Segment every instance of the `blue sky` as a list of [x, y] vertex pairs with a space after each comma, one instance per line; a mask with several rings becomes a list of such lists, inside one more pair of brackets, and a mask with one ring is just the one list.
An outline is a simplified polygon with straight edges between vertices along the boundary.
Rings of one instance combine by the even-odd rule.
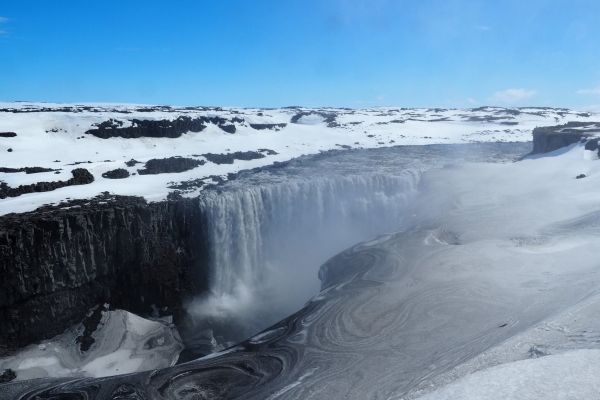
[[351, 107], [398, 106], [403, 107], [475, 107], [483, 105], [523, 106], [528, 105], [600, 110], [600, 1], [484, 0], [313, 0], [297, 1], [275, 0], [99, 1], [3, 0], [0, 4], [0, 101], [125, 102], [163, 104], [279, 107], [288, 105]]

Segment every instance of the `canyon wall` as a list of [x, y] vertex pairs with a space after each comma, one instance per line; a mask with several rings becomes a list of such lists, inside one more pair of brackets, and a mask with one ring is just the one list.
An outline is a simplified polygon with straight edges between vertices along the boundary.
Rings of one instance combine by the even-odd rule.
[[0, 346], [5, 348], [19, 347], [61, 333], [67, 328], [81, 321], [91, 307], [99, 303], [108, 303], [113, 307], [141, 314], [150, 314], [157, 308], [161, 313], [174, 315], [176, 321], [183, 316], [185, 302], [199, 291], [206, 290], [206, 247], [202, 228], [202, 214], [197, 200], [181, 199], [148, 204], [141, 198], [103, 195], [92, 200], [74, 201], [60, 207], [45, 207], [29, 213], [4, 215], [0, 221]]
[[533, 139], [533, 149], [531, 154], [547, 153], [570, 145], [586, 139], [594, 134], [600, 132], [598, 128], [600, 124], [587, 122], [570, 122], [563, 125], [543, 127], [537, 127], [532, 131]]

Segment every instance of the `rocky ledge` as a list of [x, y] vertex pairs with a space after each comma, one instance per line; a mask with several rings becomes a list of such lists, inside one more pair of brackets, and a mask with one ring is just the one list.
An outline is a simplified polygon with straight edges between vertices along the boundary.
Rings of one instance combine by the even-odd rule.
[[207, 290], [206, 244], [202, 229], [203, 216], [197, 199], [180, 199], [149, 204], [143, 198], [115, 196], [106, 193], [91, 200], [75, 200], [56, 206], [47, 206], [30, 213], [10, 214], [0, 217], [0, 323], [0, 354], [54, 336], [83, 319], [91, 308], [98, 304], [109, 303], [115, 307], [146, 316], [158, 308], [163, 313], [173, 315], [176, 323], [183, 318], [185, 302], [196, 293]]
[[[600, 134], [600, 122], [570, 122], [563, 125], [544, 127], [538, 127], [533, 130], [533, 149], [531, 154], [547, 153], [590, 138], [596, 135]], [[597, 139], [595, 141], [597, 149]], [[594, 150], [592, 147], [587, 149]]]

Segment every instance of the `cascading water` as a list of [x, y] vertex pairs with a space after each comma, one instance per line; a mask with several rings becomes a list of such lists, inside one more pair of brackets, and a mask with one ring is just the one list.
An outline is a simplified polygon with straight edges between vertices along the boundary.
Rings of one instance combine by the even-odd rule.
[[286, 182], [269, 184], [218, 193], [209, 193], [203, 198], [202, 205], [207, 221], [206, 231], [210, 250], [210, 294], [197, 301], [193, 309], [200, 318], [212, 320], [214, 325], [225, 320], [235, 325], [234, 333], [224, 333], [224, 339], [239, 340], [256, 332], [299, 309], [311, 297], [319, 292], [318, 268], [330, 257], [353, 244], [382, 232], [399, 230], [402, 226], [402, 212], [415, 194], [420, 173], [412, 169], [395, 175], [377, 174], [290, 179]]
[[405, 215], [416, 195], [421, 171], [450, 162], [478, 161], [482, 160], [513, 161], [515, 152], [523, 155], [523, 145], [513, 144], [501, 148], [483, 144], [469, 146], [470, 152], [460, 146], [423, 146], [339, 152], [304, 157], [263, 172], [250, 171], [216, 191], [208, 191], [203, 194], [201, 205], [205, 220], [204, 229], [209, 248], [209, 292], [195, 300], [188, 308], [193, 320], [193, 341], [213, 340], [213, 333], [220, 345], [227, 345], [245, 339], [298, 310], [320, 290], [319, 268], [328, 259], [345, 249], [375, 235], [404, 229], [411, 215]]

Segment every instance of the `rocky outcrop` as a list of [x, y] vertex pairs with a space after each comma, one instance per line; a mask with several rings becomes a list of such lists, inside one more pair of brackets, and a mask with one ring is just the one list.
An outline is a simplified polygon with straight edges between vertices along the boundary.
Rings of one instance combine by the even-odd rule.
[[113, 197], [106, 194], [95, 199], [73, 201], [59, 206], [42, 208], [30, 213], [10, 214], [0, 217], [0, 327], [0, 349], [24, 346], [41, 339], [50, 338], [82, 320], [90, 309], [98, 304], [108, 303], [115, 307], [143, 315], [152, 314], [152, 304], [164, 313], [174, 315], [176, 322], [183, 317], [183, 303], [194, 294], [207, 289], [206, 245], [202, 228], [203, 216], [197, 199], [181, 199], [147, 204], [141, 197]]
[[0, 384], [3, 383], [9, 382], [15, 379], [16, 379], [16, 373], [11, 369], [5, 369], [0, 375]]
[[86, 133], [104, 139], [108, 139], [114, 137], [119, 137], [129, 139], [144, 137], [163, 138], [177, 138], [189, 132], [200, 132], [206, 128], [207, 124], [211, 123], [217, 126], [224, 131], [231, 134], [236, 133], [236, 127], [233, 123], [243, 123], [244, 119], [238, 117], [234, 117], [230, 119], [219, 117], [213, 117], [201, 116], [196, 118], [192, 118], [188, 116], [181, 116], [173, 120], [143, 120], [135, 119], [131, 120], [131, 126], [125, 127], [123, 121], [111, 119], [96, 125], [98, 127], [86, 131]]
[[277, 124], [250, 124], [251, 127], [256, 130], [263, 130], [268, 129], [272, 130], [274, 129], [276, 130], [285, 128], [288, 125], [285, 123], [281, 123]]
[[228, 133], [233, 134], [236, 132], [236, 126], [232, 124], [227, 125], [225, 124], [221, 125], [219, 125], [219, 128]]
[[0, 137], [8, 138], [11, 137], [16, 137], [17, 135], [16, 133], [12, 132], [0, 132]]
[[240, 151], [236, 152], [223, 154], [217, 154], [211, 153], [203, 154], [204, 157], [209, 161], [219, 165], [222, 164], [233, 164], [234, 160], [241, 160], [248, 161], [250, 160], [263, 158], [266, 156], [258, 152], [251, 151], [241, 152]]
[[334, 112], [310, 111], [305, 111], [297, 114], [292, 117], [290, 121], [292, 123], [300, 123], [301, 118], [307, 116], [314, 115], [318, 115], [322, 117], [324, 123], [327, 123], [327, 126], [331, 128], [339, 126], [340, 125], [336, 122], [337, 114]]
[[174, 120], [143, 120], [133, 119], [131, 127], [123, 127], [123, 122], [111, 119], [97, 125], [97, 128], [86, 131], [86, 133], [104, 139], [115, 137], [120, 137], [129, 139], [134, 138], [146, 137], [163, 138], [178, 138], [183, 134], [189, 132], [201, 132], [205, 127], [206, 118], [197, 118], [193, 119], [185, 115]]
[[258, 149], [259, 152], [263, 152], [268, 154], [266, 155], [276, 155], [280, 154], [275, 151], [270, 149], [266, 149], [266, 148], [264, 149]]
[[544, 127], [538, 127], [533, 130], [533, 149], [531, 154], [545, 153], [553, 151], [570, 145], [579, 142], [583, 139], [587, 139], [595, 133], [600, 133], [600, 123], [586, 122], [570, 122], [563, 125]]
[[17, 197], [21, 195], [30, 193], [51, 191], [68, 186], [88, 184], [94, 182], [94, 176], [86, 169], [82, 168], [78, 168], [71, 171], [74, 177], [66, 181], [40, 182], [28, 185], [21, 185], [16, 188], [11, 188], [4, 182], [0, 182], [0, 200], [9, 197]]
[[118, 168], [118, 169], [108, 171], [102, 174], [103, 179], [104, 178], [111, 179], [124, 179], [129, 177], [130, 173], [126, 170], [122, 168]]
[[585, 147], [586, 150], [595, 151], [599, 149], [599, 145], [598, 144], [599, 138], [594, 138], [596, 139], [591, 139], [586, 142]]
[[180, 157], [169, 157], [171, 158], [159, 159], [152, 159], [145, 163], [145, 168], [138, 170], [139, 175], [143, 175], [167, 173], [180, 173], [197, 167], [205, 164], [205, 160], [198, 160]]
[[31, 167], [13, 168], [1, 167], [0, 169], [0, 173], [12, 173], [25, 172], [26, 174], [30, 174], [46, 172], [50, 172], [59, 171], [56, 169], [47, 168], [39, 167]]

